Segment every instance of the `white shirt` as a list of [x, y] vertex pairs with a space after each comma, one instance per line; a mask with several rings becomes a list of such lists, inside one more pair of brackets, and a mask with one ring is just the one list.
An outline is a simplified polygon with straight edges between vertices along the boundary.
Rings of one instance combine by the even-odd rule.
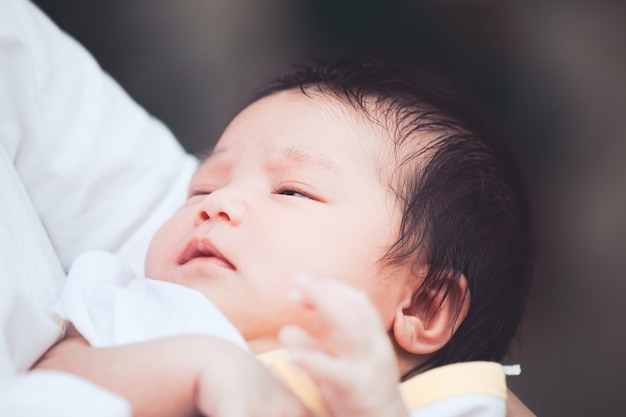
[[88, 251], [78, 256], [71, 267], [59, 301], [53, 306], [53, 310], [59, 317], [72, 323], [79, 333], [94, 347], [109, 347], [142, 342], [184, 334], [199, 334], [217, 337], [230, 342], [244, 350], [248, 351], [248, 345], [239, 331], [213, 303], [201, 292], [178, 284], [148, 278], [138, 273], [132, 265], [112, 253], [101, 251]]
[[[98, 249], [113, 252], [130, 261], [143, 259], [149, 239], [157, 228], [183, 201], [187, 184], [196, 166], [196, 161], [186, 154], [169, 131], [132, 101], [119, 86], [106, 75], [84, 49], [61, 31], [33, 5], [25, 0], [0, 0], [0, 327], [0, 415], [16, 417], [44, 416], [51, 417], [130, 417], [132, 411], [125, 400], [81, 378], [65, 373], [49, 371], [26, 371], [63, 333], [51, 308], [57, 301], [66, 280], [66, 271], [76, 256], [85, 251]], [[460, 409], [462, 415], [485, 415], [484, 402], [478, 401], [473, 413], [467, 413], [468, 398], [458, 398], [458, 409], [453, 400], [441, 414], [431, 407], [413, 415], [455, 415]], [[504, 414], [504, 401], [496, 399], [495, 410]]]
[[130, 260], [143, 258], [149, 237], [184, 199], [187, 184], [197, 162], [185, 153], [169, 130], [133, 102], [119, 86], [106, 75], [84, 49], [61, 31], [30, 2], [23, 0], [0, 0], [0, 327], [0, 416], [39, 416], [130, 415], [125, 401], [77, 377], [50, 371], [26, 372], [38, 357], [63, 334], [50, 310], [64, 283], [67, 269], [76, 255], [87, 250], [100, 249], [115, 252]]
[[[52, 309], [62, 318], [70, 321], [78, 331], [92, 346], [107, 347], [147, 341], [182, 334], [202, 334], [222, 338], [245, 350], [247, 345], [241, 334], [205, 295], [198, 291], [173, 283], [146, 278], [116, 255], [101, 251], [90, 251], [78, 256], [71, 268], [59, 301]], [[506, 388], [504, 372], [499, 364], [488, 362], [474, 362], [443, 366], [427, 371], [402, 383], [400, 389], [411, 417], [504, 417]], [[282, 350], [261, 354], [260, 359], [274, 369], [315, 414], [324, 417], [329, 416], [313, 381], [292, 366]]]

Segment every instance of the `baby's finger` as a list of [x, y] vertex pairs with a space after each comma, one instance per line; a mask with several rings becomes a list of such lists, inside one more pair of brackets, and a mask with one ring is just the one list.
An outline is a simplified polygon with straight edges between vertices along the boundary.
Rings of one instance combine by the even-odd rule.
[[322, 351], [303, 348], [288, 349], [289, 357], [292, 363], [307, 373], [315, 382], [319, 386], [335, 387], [333, 388], [344, 390], [351, 385], [350, 377], [353, 364], [340, 357], [332, 356]]
[[[334, 323], [339, 319], [346, 317], [352, 321], [348, 324], [356, 324], [355, 321], [362, 322], [363, 318], [379, 320], [379, 316], [372, 303], [365, 291], [361, 289], [350, 285], [338, 280], [323, 278], [313, 278], [308, 275], [301, 274], [294, 279], [294, 285], [290, 296], [292, 301], [298, 303], [304, 308], [319, 312], [326, 320]], [[345, 314], [346, 312], [356, 310], [356, 314]]]
[[[375, 334], [385, 331], [380, 316], [366, 293], [362, 290], [348, 285], [340, 281], [329, 279], [315, 279], [305, 276], [299, 276], [294, 281], [294, 286], [290, 299], [317, 316], [311, 321], [318, 328], [322, 325], [325, 334], [336, 342], [340, 341], [361, 344], [365, 343]], [[305, 327], [309, 324], [303, 323]]]
[[318, 350], [323, 350], [323, 345], [315, 338], [299, 326], [291, 325], [285, 325], [279, 332], [278, 338], [281, 344], [284, 347], [288, 349], [300, 349], [302, 348]]

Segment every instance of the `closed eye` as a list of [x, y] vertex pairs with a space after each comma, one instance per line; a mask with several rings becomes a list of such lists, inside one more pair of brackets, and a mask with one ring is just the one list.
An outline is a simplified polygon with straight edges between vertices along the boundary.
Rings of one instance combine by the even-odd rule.
[[188, 199], [190, 199], [194, 197], [204, 197], [212, 193], [210, 192], [212, 191], [204, 190], [193, 190], [195, 191], [190, 191], [188, 194]]
[[287, 196], [300, 198], [315, 201], [322, 202], [324, 201], [319, 195], [312, 193], [311, 187], [307, 186], [302, 186], [296, 183], [289, 182], [277, 186], [274, 192], [274, 194]]
[[279, 194], [284, 195], [297, 197], [302, 198], [310, 199], [313, 198], [299, 191], [291, 189], [287, 189], [279, 192]]

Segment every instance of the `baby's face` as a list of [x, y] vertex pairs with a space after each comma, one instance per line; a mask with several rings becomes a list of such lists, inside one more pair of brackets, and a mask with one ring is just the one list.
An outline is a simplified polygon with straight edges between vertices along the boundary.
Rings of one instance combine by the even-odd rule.
[[305, 271], [317, 276], [335, 278], [366, 289], [389, 327], [410, 276], [396, 267], [392, 278], [391, 270], [380, 261], [398, 234], [400, 213], [387, 186], [383, 167], [391, 164], [391, 142], [359, 113], [336, 100], [321, 96], [308, 97], [298, 91], [289, 91], [266, 97], [243, 110], [226, 129], [212, 154], [199, 168], [190, 184], [188, 200], [171, 219], [162, 226], [151, 243], [146, 262], [146, 276], [183, 285], [201, 291], [220, 308], [248, 340], [274, 337], [282, 325], [303, 319], [287, 300], [287, 293], [295, 274]]

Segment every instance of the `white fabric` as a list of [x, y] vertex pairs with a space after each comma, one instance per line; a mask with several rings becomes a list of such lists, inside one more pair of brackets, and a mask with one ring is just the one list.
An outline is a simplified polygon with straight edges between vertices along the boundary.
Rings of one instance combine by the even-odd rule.
[[114, 254], [98, 251], [92, 251], [80, 255], [73, 264], [59, 302], [52, 308], [60, 317], [72, 323], [81, 334], [92, 346], [99, 347], [115, 346], [152, 340], [169, 336], [194, 333], [215, 336], [228, 340], [245, 350], [249, 348], [240, 333], [211, 301], [200, 292], [180, 285], [137, 276], [130, 266]]
[[99, 249], [115, 252], [130, 260], [142, 259], [149, 239], [158, 225], [182, 202], [188, 180], [195, 168], [195, 161], [185, 154], [167, 129], [139, 107], [102, 71], [86, 51], [63, 33], [32, 4], [24, 0], [0, 0], [0, 327], [0, 415], [13, 417], [48, 416], [81, 417], [85, 416], [130, 417], [130, 408], [125, 400], [73, 375], [48, 371], [26, 372], [34, 362], [62, 333], [51, 311], [65, 281], [65, 272], [77, 254], [88, 250]]
[[[72, 266], [59, 301], [53, 308], [61, 318], [70, 321], [92, 346], [105, 347], [147, 341], [163, 337], [193, 333], [205, 334], [223, 338], [247, 350], [247, 345], [239, 332], [217, 308], [200, 292], [180, 285], [155, 280], [136, 275], [132, 268], [121, 259], [113, 254], [99, 251], [93, 251], [80, 255]], [[410, 417], [504, 417], [506, 412], [504, 399], [491, 395], [459, 395], [441, 400], [411, 411]]]
[[409, 417], [504, 417], [506, 414], [506, 404], [504, 400], [493, 396], [485, 395], [464, 395], [445, 399], [411, 411]]
[[[87, 250], [100, 249], [116, 252], [129, 259], [143, 259], [149, 238], [157, 227], [183, 201], [188, 181], [196, 165], [195, 160], [186, 154], [167, 129], [138, 106], [101, 70], [91, 56], [78, 44], [59, 30], [53, 23], [27, 0], [0, 0], [0, 365], [0, 415], [23, 416], [42, 415], [33, 411], [40, 398], [64, 385], [68, 378], [52, 374], [42, 378], [25, 373], [35, 361], [62, 334], [49, 310], [58, 297], [65, 278], [65, 271], [76, 255]], [[79, 395], [96, 409], [107, 410], [110, 396], [91, 384], [72, 378], [72, 385], [84, 384]], [[65, 416], [85, 416], [84, 410], [67, 400], [56, 404]], [[12, 398], [31, 398], [22, 411]], [[55, 405], [46, 404], [46, 415], [55, 415]]]
[[25, 375], [17, 377], [9, 387], [0, 393], [0, 400], [2, 415], [7, 417], [28, 416], [63, 417], [73, 416], [94, 417], [131, 416], [131, 411], [129, 403], [118, 396], [101, 389], [95, 385], [71, 374], [53, 371], [43, 371], [37, 370]]

